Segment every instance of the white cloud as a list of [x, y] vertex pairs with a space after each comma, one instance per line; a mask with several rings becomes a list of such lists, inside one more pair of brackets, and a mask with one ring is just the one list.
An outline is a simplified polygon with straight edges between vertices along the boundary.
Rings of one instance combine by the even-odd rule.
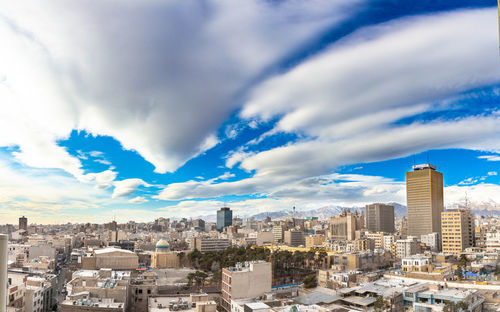
[[112, 198], [114, 198], [126, 196], [130, 195], [136, 191], [139, 186], [143, 186], [147, 187], [152, 186], [141, 179], [135, 178], [131, 178], [133, 179], [127, 179], [119, 181], [116, 181], [113, 183], [114, 187]]
[[479, 159], [486, 159], [488, 161], [500, 161], [500, 156], [498, 155], [481, 155], [483, 156], [478, 156]]
[[488, 176], [496, 176], [499, 174], [495, 171], [490, 171], [489, 173], [488, 171]]
[[139, 196], [135, 197], [131, 199], [130, 198], [128, 202], [132, 203], [136, 203], [141, 204], [139, 203], [144, 203], [148, 202], [148, 198], [147, 200], [146, 198], [142, 196]]
[[90, 182], [92, 181], [96, 183], [96, 187], [101, 188], [108, 188], [112, 186], [112, 182], [115, 180], [118, 173], [114, 171], [110, 170], [107, 170], [102, 172], [96, 173], [89, 173], [84, 176], [85, 179]]
[[157, 172], [173, 171], [189, 159], [211, 148], [219, 142], [214, 132], [241, 103], [236, 99], [244, 88], [266, 69], [352, 12], [361, 1], [344, 0], [334, 1], [318, 0], [312, 2], [292, 1], [276, 4], [259, 1], [215, 1], [191, 2], [182, 0], [163, 2], [153, 0], [112, 2], [83, 0], [77, 3], [56, 0], [44, 4], [23, 0], [5, 3], [0, 9], [0, 34], [3, 44], [0, 53], [0, 102], [5, 104], [0, 113], [0, 146], [19, 146], [18, 159], [27, 165], [43, 168], [60, 168], [79, 178], [82, 174], [80, 161], [57, 145], [57, 141], [68, 138], [73, 129], [85, 130], [93, 135], [113, 136], [125, 149], [134, 150], [155, 166]]
[[[500, 120], [498, 112], [449, 120], [440, 119], [424, 122], [416, 121], [410, 124], [396, 124], [398, 120], [432, 110], [441, 110], [449, 105], [447, 98], [463, 91], [500, 81], [496, 26], [497, 18], [496, 9], [481, 9], [407, 18], [360, 30], [349, 37], [333, 45], [326, 51], [302, 63], [288, 72], [270, 79], [254, 89], [241, 114], [243, 118], [267, 120], [279, 116], [279, 123], [271, 132], [281, 131], [299, 134], [299, 139], [293, 143], [257, 153], [246, 153], [241, 149], [231, 154], [225, 163], [230, 168], [239, 162], [241, 168], [255, 173], [254, 179], [272, 181], [277, 177], [288, 177], [289, 181], [328, 173], [340, 165], [392, 159], [435, 148], [466, 148], [484, 150], [494, 150], [500, 148]], [[275, 183], [285, 183], [277, 178]]]

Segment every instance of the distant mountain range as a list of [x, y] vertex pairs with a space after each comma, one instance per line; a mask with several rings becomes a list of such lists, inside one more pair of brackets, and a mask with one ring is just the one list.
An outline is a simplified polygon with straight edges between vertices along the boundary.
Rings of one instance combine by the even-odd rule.
[[[337, 215], [344, 210], [349, 211], [358, 211], [362, 212], [364, 209], [364, 207], [353, 207], [331, 206], [325, 206], [320, 208], [310, 210], [302, 211], [296, 211], [295, 215], [297, 219], [298, 218], [317, 217], [320, 219], [327, 219], [332, 216]], [[272, 219], [284, 219], [292, 217], [292, 211], [279, 211], [277, 212], [271, 212], [261, 213], [251, 216], [259, 220], [263, 220], [268, 216]], [[395, 207], [395, 214], [400, 217], [406, 215], [406, 206], [402, 205], [398, 203], [388, 203]]]
[[[336, 215], [345, 210], [354, 212], [355, 211], [363, 211], [365, 207], [353, 207], [331, 206], [326, 206], [315, 209], [296, 211], [295, 216], [297, 218], [317, 217], [320, 219], [328, 219], [332, 216]], [[497, 207], [496, 203], [484, 202], [486, 203], [470, 203], [469, 206], [472, 212], [477, 215], [500, 215], [500, 205]], [[253, 217], [258, 220], [263, 220], [268, 216], [273, 220], [291, 218], [292, 216], [292, 212], [291, 209], [285, 211], [265, 212], [252, 215], [240, 215], [239, 217], [244, 218]], [[406, 206], [395, 202], [386, 203], [395, 207], [395, 217], [401, 217], [406, 216]], [[207, 222], [216, 222], [216, 215], [199, 216]], [[448, 208], [463, 208], [463, 205], [459, 204], [452, 205], [449, 205]]]

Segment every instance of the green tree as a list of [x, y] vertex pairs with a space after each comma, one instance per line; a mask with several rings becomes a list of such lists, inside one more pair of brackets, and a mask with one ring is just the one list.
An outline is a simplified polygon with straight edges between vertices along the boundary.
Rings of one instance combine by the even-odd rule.
[[387, 309], [387, 305], [383, 297], [384, 296], [378, 296], [375, 302], [374, 303], [374, 307], [375, 311], [383, 311]]
[[454, 273], [457, 275], [458, 279], [462, 280], [464, 277], [462, 271], [462, 267], [460, 266], [458, 266], [457, 271]]
[[459, 262], [460, 266], [463, 266], [461, 267], [466, 268], [468, 263], [468, 260], [465, 254], [461, 254], [459, 258]]
[[317, 286], [317, 281], [316, 276], [315, 274], [307, 276], [303, 281], [304, 287], [305, 288], [313, 288]]
[[457, 303], [450, 301], [448, 302], [447, 302], [443, 308], [443, 312], [458, 312], [467, 311], [468, 306], [467, 305], [465, 302], [461, 301], [457, 302]]

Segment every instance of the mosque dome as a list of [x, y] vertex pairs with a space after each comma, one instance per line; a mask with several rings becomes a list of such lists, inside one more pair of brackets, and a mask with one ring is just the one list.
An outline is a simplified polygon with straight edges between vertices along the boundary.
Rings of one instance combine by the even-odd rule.
[[159, 240], [156, 245], [156, 249], [160, 249], [164, 250], [169, 248], [169, 246], [168, 241], [162, 238], [162, 239]]

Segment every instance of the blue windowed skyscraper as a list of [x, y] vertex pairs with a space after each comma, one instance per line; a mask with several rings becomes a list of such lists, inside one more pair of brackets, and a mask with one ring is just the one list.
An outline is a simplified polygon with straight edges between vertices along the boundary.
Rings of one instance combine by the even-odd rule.
[[217, 212], [217, 223], [216, 227], [219, 232], [222, 232], [223, 228], [227, 226], [231, 226], [232, 224], [232, 209], [231, 211], [229, 207], [223, 207], [218, 211]]

